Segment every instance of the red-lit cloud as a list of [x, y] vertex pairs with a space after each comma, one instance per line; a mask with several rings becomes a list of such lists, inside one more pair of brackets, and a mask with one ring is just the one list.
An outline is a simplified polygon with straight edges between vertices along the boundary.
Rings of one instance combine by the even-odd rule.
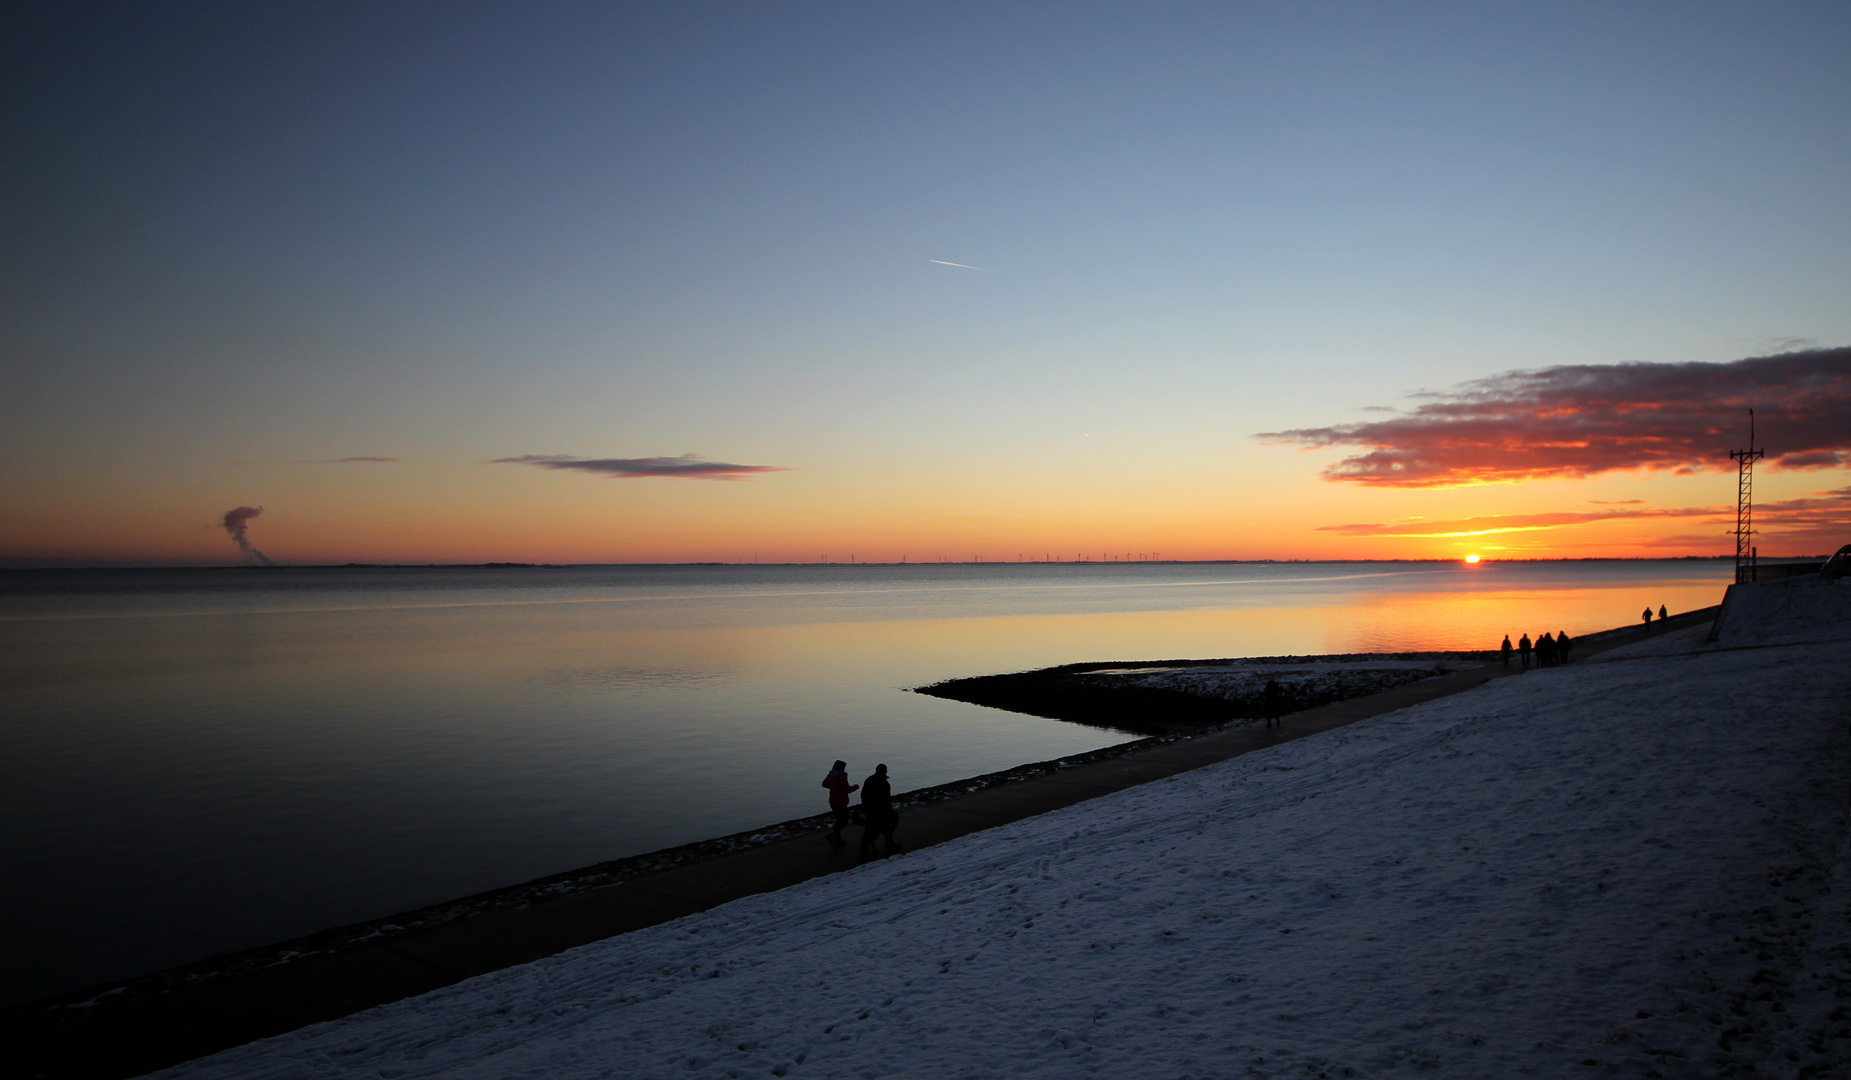
[[656, 457], [637, 459], [587, 459], [564, 455], [532, 455], [495, 459], [495, 463], [525, 464], [550, 469], [579, 471], [619, 478], [659, 477], [720, 480], [741, 479], [751, 474], [786, 471], [782, 466], [743, 465], [705, 460], [692, 453], [675, 457]]
[[1747, 445], [1747, 409], [1756, 409], [1758, 443], [1767, 448], [1770, 464], [1788, 470], [1851, 467], [1851, 348], [1810, 350], [1722, 363], [1582, 365], [1503, 373], [1443, 392], [1415, 395], [1430, 398], [1407, 414], [1377, 421], [1260, 434], [1258, 439], [1307, 447], [1355, 446], [1368, 448], [1323, 470], [1327, 479], [1390, 487], [1427, 487], [1558, 477], [1582, 477], [1626, 469], [1692, 471], [1734, 468], [1727, 452]]

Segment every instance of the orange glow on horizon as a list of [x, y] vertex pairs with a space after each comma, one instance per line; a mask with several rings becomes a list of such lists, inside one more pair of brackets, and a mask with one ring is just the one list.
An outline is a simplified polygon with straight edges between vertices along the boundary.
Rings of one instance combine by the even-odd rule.
[[[250, 543], [281, 564], [571, 563], [857, 563], [1295, 560], [1646, 558], [1731, 555], [1733, 514], [1713, 476], [1632, 477], [1412, 492], [1330, 485], [1307, 471], [1259, 470], [1243, 478], [1230, 469], [1161, 477], [1054, 473], [1031, 482], [987, 473], [907, 476], [901, 485], [850, 470], [804, 469], [728, 483], [653, 478], [623, 482], [561, 470], [516, 469], [502, 463], [369, 464], [365, 472], [260, 467], [170, 501], [115, 475], [24, 483], [12, 505], [32, 508], [0, 524], [0, 560], [61, 563], [234, 565], [245, 560], [221, 524], [226, 510], [243, 505], [266, 507], [249, 525]], [[1775, 471], [1766, 480], [1756, 516], [1763, 558], [1828, 553], [1845, 543], [1851, 492], [1840, 478]]]

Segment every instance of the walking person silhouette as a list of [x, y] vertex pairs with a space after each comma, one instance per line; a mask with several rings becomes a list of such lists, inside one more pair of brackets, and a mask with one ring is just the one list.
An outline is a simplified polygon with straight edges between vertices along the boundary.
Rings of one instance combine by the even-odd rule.
[[1526, 632], [1520, 638], [1518, 645], [1522, 670], [1527, 670], [1530, 665], [1532, 643]]
[[848, 780], [845, 761], [837, 760], [820, 785], [829, 790], [828, 803], [833, 820], [832, 827], [826, 837], [831, 846], [839, 848], [846, 846], [842, 831], [849, 821], [849, 794], [860, 789], [860, 785], [851, 784]]
[[1507, 633], [1503, 638], [1500, 650], [1502, 666], [1508, 668], [1510, 665], [1513, 646]]
[[884, 838], [886, 853], [891, 854], [900, 848], [893, 836], [899, 818], [892, 805], [891, 786], [887, 771], [888, 767], [884, 764], [878, 764], [874, 773], [865, 779], [861, 786], [862, 792], [861, 807], [865, 823], [858, 854], [865, 857], [874, 853], [876, 837]]

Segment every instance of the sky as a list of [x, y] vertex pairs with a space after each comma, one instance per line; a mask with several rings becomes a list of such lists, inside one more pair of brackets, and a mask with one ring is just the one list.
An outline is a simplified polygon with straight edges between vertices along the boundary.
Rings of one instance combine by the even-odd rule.
[[29, 5], [10, 15], [0, 63], [0, 380], [0, 565], [483, 562], [1564, 557], [1732, 554], [1734, 462], [1756, 408], [1758, 543], [1768, 556], [1826, 553], [1851, 540], [1851, 74], [1851, 9], [1835, 4], [350, 4]]

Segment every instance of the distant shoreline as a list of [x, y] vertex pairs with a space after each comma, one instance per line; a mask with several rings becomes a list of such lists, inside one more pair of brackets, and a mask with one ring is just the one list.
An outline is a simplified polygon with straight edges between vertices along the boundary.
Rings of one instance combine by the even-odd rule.
[[[261, 565], [222, 563], [131, 564], [15, 558], [0, 560], [0, 573], [151, 572], [215, 572], [234, 571], [264, 573], [325, 570], [455, 570], [478, 569], [523, 570], [568, 570], [717, 567], [748, 568], [916, 568], [992, 566], [1098, 566], [1115, 568], [1138, 565], [1212, 566], [1271, 565], [1458, 565], [1459, 558], [1405, 559], [1360, 559], [1135, 560], [1117, 561], [1071, 560], [904, 562], [720, 562], [714, 561], [564, 564], [512, 562], [459, 563], [317, 563]], [[1484, 557], [1478, 566], [1509, 564], [1684, 562], [1698, 563], [1733, 562], [1733, 554], [1720, 555], [1576, 557], [1519, 559]], [[1829, 559], [1829, 554], [1760, 556], [1762, 564]]]

